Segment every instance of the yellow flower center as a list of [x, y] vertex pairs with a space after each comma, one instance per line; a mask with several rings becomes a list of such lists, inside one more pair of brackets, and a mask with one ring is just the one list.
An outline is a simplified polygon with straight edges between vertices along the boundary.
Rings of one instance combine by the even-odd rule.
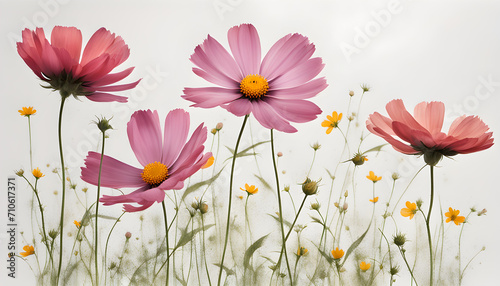
[[248, 98], [252, 99], [256, 99], [260, 98], [266, 94], [269, 88], [267, 80], [261, 75], [256, 74], [254, 75], [248, 75], [241, 81], [240, 86], [241, 93]]
[[153, 186], [156, 186], [160, 184], [167, 179], [168, 175], [168, 168], [163, 164], [159, 162], [155, 162], [149, 164], [145, 166], [143, 171], [141, 174], [142, 179], [147, 183]]
[[452, 214], [450, 218], [452, 220], [450, 221], [455, 221], [457, 219], [457, 215], [453, 214]]

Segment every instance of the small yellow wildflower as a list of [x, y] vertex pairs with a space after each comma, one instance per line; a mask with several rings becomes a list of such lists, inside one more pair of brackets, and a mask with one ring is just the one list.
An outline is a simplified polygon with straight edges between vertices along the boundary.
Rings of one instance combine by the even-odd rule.
[[30, 106], [31, 107], [22, 107], [22, 110], [18, 110], [18, 111], [22, 117], [23, 116], [28, 117], [36, 113], [36, 110], [34, 108]]
[[26, 257], [35, 253], [34, 248], [34, 246], [28, 245], [27, 245], [23, 247], [23, 250], [26, 252], [20, 252], [20, 255], [24, 257]]
[[74, 223], [77, 228], [80, 228], [81, 226], [81, 222], [75, 220]]
[[362, 271], [364, 272], [370, 269], [371, 265], [370, 263], [367, 263], [363, 261], [359, 264], [361, 265], [359, 266]]
[[297, 253], [298, 257], [299, 256], [307, 255], [305, 254], [309, 251], [304, 247], [299, 247]]
[[379, 177], [375, 175], [373, 171], [370, 171], [368, 176], [365, 177], [375, 183], [381, 180], [382, 178], [383, 177]]
[[215, 160], [213, 156], [211, 156], [207, 161], [201, 168], [201, 169], [205, 169], [208, 168], [213, 165], [214, 161]]
[[450, 207], [449, 210], [450, 211], [445, 213], [446, 218], [447, 216], [446, 223], [448, 223], [451, 221], [453, 221], [457, 226], [465, 221], [465, 217], [463, 216], [459, 216], [457, 215], [461, 212], [458, 210], [456, 210]]
[[379, 198], [380, 197], [374, 197], [374, 198], [369, 200], [370, 202], [377, 203]]
[[321, 125], [323, 127], [327, 127], [326, 134], [330, 134], [333, 129], [338, 127], [338, 124], [342, 118], [342, 113], [338, 114], [335, 110], [332, 114], [332, 116], [328, 115], [327, 116], [327, 120], [324, 120]]
[[416, 203], [412, 203], [408, 201], [406, 203], [406, 207], [408, 208], [402, 208], [400, 212], [402, 216], [407, 217], [409, 217], [410, 221], [413, 218], [417, 211], [417, 207]]
[[339, 259], [343, 257], [344, 256], [344, 252], [341, 248], [340, 251], [338, 247], [337, 248], [331, 251], [332, 255], [334, 259]]
[[44, 176], [45, 176], [40, 170], [38, 167], [35, 169], [33, 169], [32, 173], [34, 177], [38, 179]]
[[245, 189], [241, 188], [239, 188], [243, 191], [245, 191], [249, 194], [247, 195], [252, 195], [257, 193], [258, 192], [258, 188], [257, 188], [253, 185], [249, 186], [248, 184], [245, 184]]
[[242, 196], [238, 196], [238, 198], [242, 200], [244, 197]]

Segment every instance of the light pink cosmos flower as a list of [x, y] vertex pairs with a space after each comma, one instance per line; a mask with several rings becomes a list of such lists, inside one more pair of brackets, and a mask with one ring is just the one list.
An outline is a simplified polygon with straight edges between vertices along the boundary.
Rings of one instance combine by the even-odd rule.
[[[138, 207], [128, 204], [124, 204], [124, 210], [128, 212], [140, 211], [149, 207], [155, 202], [162, 202], [165, 195], [164, 190], [177, 190], [182, 189], [184, 185], [183, 181], [192, 175], [202, 167], [212, 155], [210, 152], [203, 154], [205, 141], [207, 137], [207, 128], [200, 124], [186, 143], [188, 135], [190, 122], [189, 113], [181, 109], [177, 109], [169, 112], [165, 120], [164, 135], [162, 136], [159, 117], [157, 111], [138, 111], [133, 114], [127, 126], [127, 130], [130, 144], [142, 168], [136, 168], [108, 156], [104, 155], [101, 176], [101, 186], [112, 188], [138, 188], [133, 192], [127, 195], [113, 196], [103, 196], [99, 201], [107, 205], [122, 203], [138, 203]], [[81, 178], [86, 182], [94, 185], [98, 185], [98, 178], [101, 155], [95, 152], [89, 152], [85, 162], [85, 167], [81, 168]]]
[[128, 84], [118, 85], [111, 85], [125, 78], [133, 71], [133, 67], [117, 73], [110, 73], [113, 69], [125, 61], [129, 56], [130, 52], [128, 47], [120, 36], [116, 36], [104, 28], [101, 28], [90, 38], [81, 56], [82, 42], [82, 35], [80, 30], [74, 27], [55, 26], [52, 31], [50, 44], [46, 37], [42, 28], [38, 28], [34, 31], [25, 28], [22, 33], [22, 42], [17, 43], [18, 52], [25, 62], [41, 80], [50, 84], [49, 88], [59, 91], [64, 98], [70, 95], [79, 96], [85, 96], [90, 100], [100, 102], [109, 102], [113, 101], [126, 102], [128, 98], [107, 93], [126, 90], [136, 87], [140, 80]]
[[193, 68], [194, 73], [208, 81], [221, 87], [185, 88], [183, 98], [193, 102], [193, 107], [211, 108], [220, 106], [239, 117], [252, 113], [255, 117], [264, 127], [290, 133], [298, 131], [289, 122], [308, 122], [315, 119], [322, 109], [307, 99], [316, 95], [327, 87], [326, 80], [322, 78], [314, 79], [324, 67], [321, 58], [310, 58], [316, 49], [308, 38], [299, 34], [288, 34], [275, 43], [261, 62], [261, 49], [259, 36], [254, 26], [250, 24], [243, 24], [231, 28], [228, 32], [228, 40], [232, 55], [216, 40], [209, 35], [203, 43], [195, 48], [195, 52], [190, 59], [198, 68]]
[[[490, 129], [483, 121], [476, 116], [464, 116], [459, 117], [453, 121], [447, 134], [441, 131], [444, 119], [445, 111], [445, 105], [441, 102], [422, 102], [414, 107], [414, 117], [407, 111], [401, 99], [391, 100], [386, 106], [390, 119], [376, 112], [370, 115], [366, 123], [368, 130], [384, 139], [393, 146], [394, 149], [405, 154], [424, 155], [424, 159], [427, 164], [434, 166], [441, 160], [442, 156], [453, 156], [457, 154], [464, 154], [476, 152], [490, 148], [493, 144], [492, 132], [486, 132]], [[403, 143], [404, 141], [410, 144]]]

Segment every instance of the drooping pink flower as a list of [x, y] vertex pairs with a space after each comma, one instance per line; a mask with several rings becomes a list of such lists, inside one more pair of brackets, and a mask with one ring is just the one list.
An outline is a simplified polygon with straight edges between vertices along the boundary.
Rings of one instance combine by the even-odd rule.
[[[155, 202], [162, 202], [165, 195], [164, 190], [177, 190], [182, 189], [184, 185], [183, 181], [192, 175], [202, 167], [212, 155], [210, 152], [203, 154], [205, 141], [207, 137], [207, 128], [200, 124], [193, 133], [190, 139], [186, 142], [188, 136], [190, 121], [189, 113], [181, 109], [177, 109], [169, 112], [165, 120], [164, 133], [162, 137], [159, 117], [157, 111], [138, 111], [133, 114], [127, 126], [127, 130], [130, 144], [142, 168], [136, 168], [108, 156], [104, 155], [101, 176], [101, 186], [112, 188], [138, 188], [130, 194], [115, 196], [104, 195], [99, 201], [107, 205], [125, 203], [124, 210], [128, 212], [140, 211], [149, 207]], [[81, 168], [81, 178], [86, 182], [94, 185], [98, 185], [98, 178], [101, 155], [95, 152], [89, 152], [85, 162], [85, 167]], [[136, 203], [141, 206], [134, 206], [128, 203]]]
[[289, 122], [308, 122], [315, 119], [322, 112], [318, 106], [306, 99], [313, 97], [327, 87], [326, 80], [322, 78], [315, 78], [324, 67], [321, 58], [310, 58], [316, 49], [308, 38], [299, 34], [288, 34], [276, 42], [261, 61], [261, 49], [259, 36], [254, 26], [249, 24], [231, 27], [228, 32], [228, 41], [232, 55], [216, 40], [209, 35], [203, 43], [195, 48], [195, 52], [190, 59], [198, 68], [193, 68], [194, 73], [208, 81], [221, 87], [185, 88], [183, 98], [193, 102], [193, 107], [211, 108], [220, 106], [239, 117], [252, 113], [255, 117], [264, 127], [290, 133], [298, 131]]
[[113, 69], [121, 64], [129, 57], [130, 51], [122, 38], [113, 34], [104, 28], [101, 28], [92, 35], [81, 55], [82, 43], [82, 35], [80, 30], [74, 27], [55, 26], [52, 31], [50, 42], [46, 39], [43, 28], [38, 28], [34, 31], [25, 28], [22, 33], [22, 42], [17, 42], [17, 49], [19, 54], [25, 62], [41, 80], [49, 84], [48, 88], [57, 89], [64, 98], [70, 95], [77, 96], [85, 96], [90, 100], [100, 102], [109, 102], [113, 101], [126, 102], [128, 98], [108, 93], [134, 88], [140, 80], [128, 84], [112, 85], [128, 76], [133, 71], [132, 67], [116, 73], [110, 73]]
[[370, 115], [366, 123], [368, 130], [384, 139], [393, 146], [394, 149], [405, 154], [424, 155], [424, 159], [427, 164], [434, 166], [441, 160], [442, 156], [453, 156], [459, 154], [466, 154], [484, 150], [490, 148], [493, 144], [492, 132], [486, 132], [490, 129], [483, 121], [476, 116], [464, 116], [459, 117], [453, 121], [447, 134], [441, 131], [444, 119], [445, 111], [445, 105], [441, 102], [422, 102], [415, 106], [413, 116], [407, 111], [401, 99], [397, 99], [391, 101], [385, 106], [390, 118], [383, 116], [377, 112]]

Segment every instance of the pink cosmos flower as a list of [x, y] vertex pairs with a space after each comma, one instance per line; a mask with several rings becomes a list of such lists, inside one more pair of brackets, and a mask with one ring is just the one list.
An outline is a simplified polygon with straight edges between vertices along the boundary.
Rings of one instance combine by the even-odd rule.
[[[414, 117], [407, 111], [401, 99], [391, 100], [386, 106], [390, 119], [376, 112], [370, 115], [366, 123], [368, 130], [384, 139], [393, 146], [394, 149], [405, 154], [424, 155], [424, 159], [427, 164], [434, 166], [441, 160], [442, 156], [453, 156], [457, 154], [467, 154], [487, 149], [493, 145], [492, 132], [486, 132], [490, 129], [483, 121], [476, 116], [461, 116], [454, 120], [447, 134], [441, 131], [444, 119], [445, 111], [445, 105], [441, 102], [422, 102], [414, 107]], [[403, 143], [404, 141], [410, 144]]]
[[324, 67], [321, 58], [310, 58], [316, 49], [308, 38], [299, 34], [290, 34], [283, 37], [273, 45], [261, 62], [261, 48], [258, 34], [254, 26], [250, 24], [243, 24], [231, 28], [228, 32], [228, 40], [232, 55], [216, 40], [209, 35], [203, 43], [195, 48], [195, 52], [190, 59], [198, 68], [193, 68], [193, 72], [208, 81], [221, 87], [185, 88], [183, 98], [193, 102], [195, 107], [210, 108], [220, 106], [239, 117], [252, 113], [255, 117], [264, 127], [290, 133], [298, 131], [289, 122], [308, 122], [315, 119], [322, 109], [307, 99], [316, 95], [327, 87], [326, 80], [322, 78], [314, 79]]
[[136, 87], [140, 80], [132, 83], [120, 85], [111, 85], [125, 78], [133, 71], [133, 67], [120, 72], [111, 74], [110, 72], [126, 60], [130, 53], [128, 47], [120, 36], [116, 36], [104, 28], [100, 28], [90, 39], [81, 56], [82, 42], [82, 35], [80, 30], [74, 27], [67, 27], [57, 26], [51, 31], [51, 43], [46, 39], [43, 28], [38, 28], [34, 31], [25, 28], [22, 33], [22, 42], [17, 42], [17, 49], [19, 54], [25, 62], [41, 80], [46, 82], [55, 90], [59, 90], [63, 98], [70, 95], [79, 96], [85, 96], [90, 100], [100, 102], [109, 102], [113, 101], [126, 102], [128, 98], [107, 93], [126, 90]]
[[[212, 155], [210, 152], [203, 154], [204, 144], [207, 137], [207, 128], [200, 124], [186, 143], [188, 135], [190, 122], [189, 113], [181, 109], [177, 109], [169, 112], [165, 120], [164, 135], [162, 136], [160, 122], [157, 111], [138, 111], [133, 114], [127, 126], [127, 130], [130, 144], [142, 168], [136, 168], [108, 156], [104, 155], [101, 176], [101, 186], [112, 188], [138, 188], [133, 192], [127, 195], [111, 196], [104, 195], [100, 200], [105, 205], [111, 205], [121, 203], [138, 203], [138, 207], [128, 204], [123, 205], [126, 212], [134, 212], [143, 210], [149, 207], [155, 202], [162, 202], [165, 195], [164, 190], [177, 190], [182, 189], [184, 185], [183, 181], [192, 175], [202, 167]], [[81, 168], [81, 178], [86, 182], [94, 185], [98, 185], [98, 178], [101, 155], [95, 152], [89, 152], [85, 162], [85, 167]]]

